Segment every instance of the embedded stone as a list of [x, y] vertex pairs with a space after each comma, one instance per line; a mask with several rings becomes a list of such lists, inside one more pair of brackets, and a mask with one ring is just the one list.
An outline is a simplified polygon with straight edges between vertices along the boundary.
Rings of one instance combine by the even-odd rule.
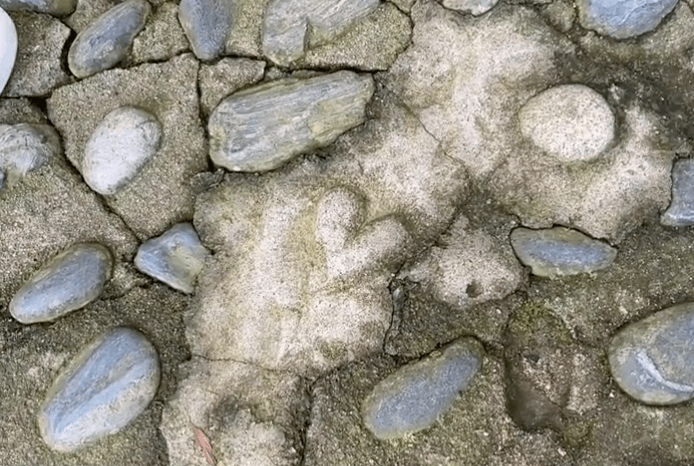
[[348, 2], [340, 0], [273, 0], [268, 6], [263, 29], [263, 53], [279, 66], [287, 66], [304, 55], [308, 48], [329, 42], [349, 29], [357, 22], [373, 12], [379, 5], [379, 0], [353, 0]]
[[[0, 7], [0, 95], [8, 81], [15, 63], [18, 42], [17, 41], [17, 33], [13, 21], [4, 10]], [[1, 1], [0, 6], [5, 6]]]
[[7, 11], [31, 11], [40, 13], [44, 13], [56, 16], [64, 16], [73, 12], [77, 4], [77, 0], [0, 0], [0, 8], [1, 8]]
[[694, 340], [690, 337], [694, 332], [694, 303], [683, 303], [660, 311], [644, 319], [626, 326], [612, 338], [608, 351], [609, 364], [612, 375], [622, 390], [635, 399], [646, 404], [669, 405], [684, 402], [694, 397], [694, 366], [692, 358], [694, 351]]
[[589, 237], [577, 231], [562, 227], [539, 230], [534, 230], [520, 227], [513, 230], [510, 236], [512, 246], [521, 263], [530, 267], [534, 275], [546, 277], [552, 277], [592, 272], [603, 269], [611, 265], [617, 255], [617, 250], [606, 243]]
[[94, 131], [87, 142], [82, 163], [82, 173], [88, 185], [96, 192], [106, 195], [112, 195], [116, 193], [135, 177], [142, 168], [155, 154], [159, 150], [162, 140], [162, 126], [154, 115], [144, 110], [135, 107], [125, 106], [108, 113]]
[[342, 133], [362, 123], [365, 119], [365, 106], [374, 92], [373, 78], [369, 75], [364, 76], [348, 71], [334, 73], [304, 80], [286, 79], [260, 85], [233, 95], [223, 100], [213, 112], [209, 120], [210, 156], [214, 163], [229, 170], [251, 172], [273, 170], [301, 153], [331, 144]]
[[519, 114], [521, 133], [536, 146], [563, 162], [588, 161], [595, 159], [606, 150], [614, 139], [615, 118], [609, 105], [601, 95], [587, 86], [575, 84], [552, 87], [530, 99], [522, 108]]
[[233, 1], [229, 0], [182, 0], [179, 7], [179, 19], [195, 55], [202, 60], [212, 60], [218, 57], [224, 50], [228, 33], [232, 23], [232, 10], [234, 6]]
[[478, 16], [487, 12], [493, 8], [498, 2], [498, 0], [443, 0], [442, 5], [447, 8], [456, 10]]
[[671, 204], [661, 217], [661, 223], [666, 226], [679, 227], [691, 226], [694, 225], [694, 160], [690, 159], [684, 159], [675, 162], [672, 171], [672, 177], [673, 183]]
[[78, 34], [68, 53], [68, 64], [71, 72], [80, 79], [113, 67], [125, 57], [132, 45], [134, 38], [144, 27], [147, 17], [151, 10], [151, 5], [145, 0], [128, 0], [111, 8]]
[[155, 395], [160, 381], [160, 370], [157, 352], [150, 342], [139, 332], [132, 329], [119, 327], [108, 331], [83, 349], [68, 368], [59, 375], [49, 390], [39, 412], [38, 422], [41, 435], [45, 443], [54, 450], [65, 452], [74, 451], [107, 435], [118, 432], [143, 412]]
[[365, 425], [378, 439], [389, 439], [398, 438], [424, 429], [431, 425], [441, 413], [448, 409], [460, 392], [466, 389], [482, 365], [484, 351], [479, 342], [472, 338], [462, 338], [450, 344], [441, 351], [436, 351], [424, 359], [404, 366], [377, 384], [363, 402], [362, 413]]
[[209, 252], [201, 243], [196, 232], [190, 223], [179, 223], [160, 236], [149, 240], [142, 244], [138, 251], [134, 261], [137, 268], [144, 273], [172, 287], [185, 293], [193, 293], [196, 277], [201, 272]]
[[68, 313], [81, 308], [98, 297], [112, 274], [113, 258], [109, 250], [100, 244], [92, 243], [81, 243], [72, 246], [55, 257], [52, 261], [39, 271], [20, 288], [11, 301], [9, 307], [10, 312], [15, 319], [24, 324], [51, 321]]
[[16, 125], [0, 125], [0, 171], [11, 185], [28, 173], [41, 167], [53, 156], [57, 155], [60, 151], [59, 136], [53, 128], [47, 125], [38, 125], [21, 123]]
[[674, 9], [678, 0], [578, 0], [579, 17], [581, 25], [586, 28], [594, 30], [601, 34], [610, 36], [617, 39], [624, 39], [640, 35], [655, 29], [666, 16]]

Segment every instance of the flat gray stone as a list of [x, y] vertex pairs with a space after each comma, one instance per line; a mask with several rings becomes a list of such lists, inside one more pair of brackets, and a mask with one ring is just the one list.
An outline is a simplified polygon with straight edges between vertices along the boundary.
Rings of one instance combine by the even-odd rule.
[[194, 54], [201, 60], [213, 60], [223, 53], [229, 31], [232, 25], [232, 14], [234, 6], [234, 0], [181, 0], [179, 7], [179, 20], [191, 45]]
[[75, 8], [77, 4], [77, 0], [0, 0], [0, 8], [1, 8], [7, 11], [30, 11], [42, 13], [45, 13], [56, 16], [63, 16], [71, 13]]
[[364, 18], [376, 9], [379, 5], [379, 0], [354, 0], [347, 2], [339, 0], [272, 0], [269, 5], [265, 17], [263, 32], [263, 53], [279, 66], [287, 66], [304, 55], [307, 47], [311, 47], [329, 42], [347, 30], [360, 20]]
[[534, 230], [520, 227], [513, 230], [510, 237], [514, 251], [523, 264], [530, 267], [533, 274], [538, 276], [551, 277], [592, 272], [603, 269], [611, 265], [617, 255], [617, 250], [606, 243], [589, 237], [577, 231], [562, 227], [539, 230]]
[[632, 397], [645, 404], [670, 405], [686, 401], [694, 397], [694, 365], [691, 358], [694, 353], [694, 341], [692, 337], [694, 330], [694, 303], [684, 303], [660, 311], [644, 319], [629, 325], [621, 330], [613, 337], [608, 350], [609, 362], [612, 375], [621, 388]]
[[399, 438], [426, 428], [435, 422], [436, 418], [450, 406], [461, 391], [465, 389], [482, 366], [484, 351], [479, 342], [472, 338], [463, 338], [450, 344], [441, 351], [436, 351], [424, 359], [404, 366], [377, 384], [372, 391], [363, 402], [362, 411], [365, 425], [378, 439], [390, 439]]
[[151, 5], [145, 0], [128, 0], [115, 6], [99, 17], [85, 29], [78, 34], [68, 53], [68, 64], [71, 72], [80, 79], [113, 67], [126, 56], [136, 35], [144, 28], [145, 22], [151, 10]]
[[196, 279], [203, 267], [209, 252], [201, 243], [196, 232], [190, 223], [181, 223], [174, 226], [159, 237], [153, 238], [142, 244], [139, 249], [134, 261], [137, 268], [144, 273], [165, 283], [175, 289], [188, 293], [193, 293]]
[[624, 39], [637, 36], [655, 29], [660, 23], [674, 8], [678, 0], [577, 0], [580, 24], [585, 28], [594, 30], [598, 33], [620, 39]]
[[672, 175], [673, 183], [671, 204], [661, 217], [661, 224], [674, 227], [682, 227], [694, 225], [694, 160], [690, 159], [683, 159], [675, 162], [673, 166]]
[[[58, 134], [51, 126], [20, 123], [15, 125], [0, 125], [0, 171], [3, 175], [4, 181], [12, 185], [30, 172], [40, 168], [51, 158], [60, 154], [60, 143]], [[0, 188], [4, 186], [4, 183], [0, 183]]]
[[112, 111], [104, 117], [92, 134], [87, 142], [82, 163], [82, 173], [88, 185], [96, 192], [106, 195], [112, 195], [120, 190], [135, 177], [145, 164], [156, 154], [162, 143], [162, 126], [155, 116], [144, 110], [130, 106], [124, 106]]
[[94, 243], [83, 243], [74, 245], [58, 255], [23, 285], [15, 295], [10, 303], [9, 310], [13, 317], [20, 322], [26, 324], [50, 321], [83, 307], [100, 295], [106, 283], [111, 277], [113, 265], [113, 258], [110, 251], [104, 246]]
[[466, 13], [470, 13], [475, 16], [477, 16], [485, 13], [492, 9], [498, 2], [498, 0], [443, 0], [442, 3], [444, 7]]
[[521, 109], [519, 113], [521, 133], [536, 146], [562, 162], [582, 162], [594, 160], [607, 150], [614, 138], [615, 118], [609, 105], [601, 95], [589, 87], [577, 83], [552, 87], [531, 98]]
[[344, 132], [362, 123], [365, 119], [365, 106], [374, 92], [373, 79], [368, 75], [363, 76], [349, 71], [342, 71], [304, 80], [286, 79], [264, 84], [235, 94], [224, 100], [213, 112], [209, 120], [210, 156], [214, 163], [229, 170], [254, 172], [272, 170], [304, 152], [328, 145]]
[[49, 390], [38, 414], [39, 429], [44, 442], [54, 450], [68, 452], [77, 450], [92, 442], [122, 429], [143, 412], [156, 393], [160, 379], [160, 367], [156, 350], [142, 334], [132, 329], [117, 327], [103, 334], [82, 350], [69, 367], [62, 371]]

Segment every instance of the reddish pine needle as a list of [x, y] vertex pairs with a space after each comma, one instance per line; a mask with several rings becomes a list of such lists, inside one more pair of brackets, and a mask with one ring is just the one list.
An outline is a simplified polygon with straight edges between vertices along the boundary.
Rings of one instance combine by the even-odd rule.
[[203, 430], [193, 425], [194, 434], [195, 438], [195, 445], [202, 449], [203, 454], [206, 460], [209, 464], [214, 466], [216, 463], [213, 453], [209, 438], [204, 432]]

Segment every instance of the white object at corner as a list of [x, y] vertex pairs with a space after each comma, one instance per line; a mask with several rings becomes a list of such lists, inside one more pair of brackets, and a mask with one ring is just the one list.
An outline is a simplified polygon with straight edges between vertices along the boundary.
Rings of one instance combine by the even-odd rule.
[[0, 7], [0, 92], [1, 94], [10, 76], [15, 62], [17, 50], [17, 33], [13, 22], [7, 13]]

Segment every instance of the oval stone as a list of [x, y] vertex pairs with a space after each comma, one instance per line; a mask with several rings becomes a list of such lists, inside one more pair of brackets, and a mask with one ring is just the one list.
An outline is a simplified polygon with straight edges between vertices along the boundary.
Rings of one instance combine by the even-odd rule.
[[684, 303], [660, 311], [648, 317], [623, 328], [612, 339], [608, 350], [608, 354], [611, 373], [620, 388], [635, 399], [646, 404], [669, 405], [686, 401], [694, 397], [694, 310], [694, 303]]
[[7, 11], [30, 11], [57, 16], [64, 16], [72, 13], [75, 9], [77, 4], [77, 0], [0, 0], [0, 7]]
[[149, 159], [159, 150], [162, 139], [162, 127], [155, 116], [144, 110], [134, 107], [121, 107], [106, 115], [87, 142], [82, 163], [82, 174], [89, 186], [96, 192], [106, 195], [111, 195], [117, 192], [133, 179]]
[[0, 95], [9, 79], [15, 62], [18, 44], [17, 39], [17, 34], [16, 29], [12, 20], [6, 12], [0, 8]]
[[229, 0], [181, 0], [179, 7], [179, 20], [194, 53], [200, 60], [212, 60], [216, 58], [223, 52], [232, 22], [232, 14], [233, 2]]
[[585, 28], [594, 30], [601, 34], [610, 36], [617, 39], [624, 39], [640, 35], [656, 28], [667, 14], [673, 10], [679, 0], [578, 0], [579, 17], [581, 25]]
[[484, 351], [480, 343], [473, 338], [462, 338], [450, 344], [441, 351], [436, 351], [423, 359], [406, 365], [380, 382], [376, 386], [363, 402], [362, 411], [364, 422], [367, 428], [379, 439], [389, 439], [398, 438], [424, 429], [432, 424], [441, 413], [448, 409], [460, 392], [466, 389], [482, 365]]
[[196, 232], [190, 223], [179, 223], [171, 228], [159, 237], [153, 238], [143, 243], [140, 247], [134, 261], [137, 268], [144, 273], [157, 279], [178, 290], [188, 293], [193, 293], [196, 278], [202, 270], [209, 252], [201, 243]]
[[539, 230], [534, 230], [520, 227], [513, 230], [510, 236], [512, 246], [516, 255], [523, 264], [530, 267], [534, 275], [545, 277], [552, 277], [592, 272], [603, 269], [611, 265], [616, 257], [617, 250], [606, 243], [591, 238], [584, 234], [577, 231], [562, 227]]
[[128, 0], [110, 9], [77, 35], [68, 52], [68, 65], [71, 72], [80, 79], [112, 67], [124, 58], [132, 45], [134, 38], [144, 27], [147, 17], [151, 10], [151, 5], [145, 0]]
[[150, 342], [140, 333], [132, 329], [119, 327], [106, 332], [83, 349], [69, 367], [60, 374], [49, 390], [39, 412], [38, 422], [41, 435], [46, 444], [54, 450], [67, 452], [76, 450], [107, 435], [119, 431], [143, 412], [155, 395], [160, 381], [160, 370], [157, 352]]
[[614, 138], [615, 119], [611, 108], [601, 95], [587, 86], [573, 84], [553, 87], [531, 98], [522, 108], [519, 115], [521, 133], [536, 146], [562, 162], [589, 161], [595, 159], [607, 149]]
[[38, 272], [20, 288], [11, 301], [9, 307], [10, 313], [17, 321], [26, 324], [49, 321], [81, 308], [98, 297], [101, 293], [106, 282], [111, 278], [113, 258], [109, 250], [100, 244], [92, 243], [81, 243], [72, 246], [55, 257], [51, 262]]

